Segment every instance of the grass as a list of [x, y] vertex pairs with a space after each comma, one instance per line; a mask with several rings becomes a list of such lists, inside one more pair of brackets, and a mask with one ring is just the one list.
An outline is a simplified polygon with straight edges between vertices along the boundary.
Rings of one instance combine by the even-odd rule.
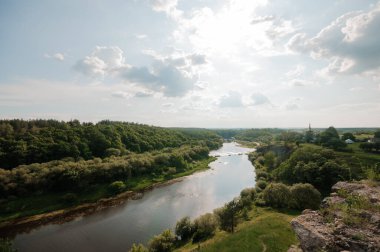
[[[16, 198], [0, 204], [0, 222], [8, 221], [13, 219], [51, 212], [86, 203], [92, 203], [98, 201], [99, 199], [106, 198], [111, 196], [108, 187], [109, 183], [101, 184], [90, 186], [84, 190], [74, 192], [77, 196], [77, 200], [70, 204], [64, 202], [62, 198], [67, 192], [48, 193], [19, 198]], [[168, 176], [163, 175], [154, 177], [152, 176], [143, 176], [130, 179], [126, 183], [127, 187], [126, 190], [135, 191], [142, 190], [160, 182], [164, 182], [173, 179], [189, 175], [196, 172], [208, 169], [208, 164], [217, 158], [211, 157], [210, 158], [198, 161], [190, 165], [186, 171], [181, 172]]]
[[[200, 244], [200, 251], [208, 252], [249, 251], [251, 252], [262, 251], [274, 252], [279, 251], [286, 251], [293, 244], [297, 244], [297, 239], [290, 226], [290, 222], [295, 216], [299, 215], [299, 212], [292, 211], [284, 212], [280, 212], [267, 208], [256, 207], [248, 213], [251, 220], [240, 223], [237, 228], [235, 233], [228, 233], [224, 231], [218, 231], [214, 237]], [[191, 242], [175, 251], [190, 251], [198, 249], [198, 244], [192, 244]]]

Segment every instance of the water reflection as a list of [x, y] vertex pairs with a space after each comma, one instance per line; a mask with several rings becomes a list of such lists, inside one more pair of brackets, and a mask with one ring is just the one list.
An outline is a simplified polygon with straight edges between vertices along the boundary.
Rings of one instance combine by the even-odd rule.
[[145, 243], [154, 235], [167, 228], [173, 228], [177, 220], [185, 216], [196, 217], [221, 206], [238, 195], [243, 188], [254, 186], [254, 175], [253, 168], [246, 155], [240, 155], [253, 150], [238, 146], [234, 143], [225, 143], [221, 149], [210, 154], [219, 158], [210, 164], [211, 169], [188, 177], [181, 182], [158, 188], [146, 193], [141, 199], [130, 201], [124, 205], [108, 209], [80, 219], [59, 225], [47, 225], [28, 234], [21, 234], [15, 237], [15, 246], [21, 251], [123, 251], [127, 251], [133, 243]]

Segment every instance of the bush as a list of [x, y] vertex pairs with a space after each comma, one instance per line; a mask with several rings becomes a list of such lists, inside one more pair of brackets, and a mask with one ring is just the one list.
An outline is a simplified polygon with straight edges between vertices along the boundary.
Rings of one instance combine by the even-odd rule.
[[194, 228], [189, 217], [185, 217], [176, 222], [175, 232], [176, 236], [180, 237], [182, 241], [185, 241], [191, 238], [194, 233]]
[[74, 193], [68, 193], [64, 194], [61, 198], [62, 201], [67, 204], [71, 204], [75, 203], [78, 199], [77, 195]]
[[255, 200], [256, 196], [256, 190], [253, 188], [245, 188], [247, 189], [243, 189], [240, 194], [240, 204], [241, 204], [243, 208], [251, 209], [252, 202]]
[[171, 231], [169, 229], [164, 231], [159, 235], [155, 236], [149, 243], [149, 251], [154, 252], [168, 252], [172, 251], [174, 246], [175, 238]]
[[128, 251], [131, 252], [148, 252], [148, 250], [144, 245], [140, 244], [136, 245], [135, 242], [132, 246], [132, 248]]
[[12, 248], [12, 243], [9, 239], [1, 238], [0, 239], [0, 251], [3, 252], [16, 252], [17, 250]]
[[267, 172], [259, 170], [256, 170], [256, 180], [261, 180], [259, 179], [267, 181], [269, 178], [269, 174]]
[[111, 183], [108, 188], [108, 189], [112, 194], [116, 194], [120, 193], [125, 190], [126, 186], [124, 182], [122, 181], [116, 181], [112, 183]]
[[266, 204], [267, 205], [272, 207], [279, 208], [287, 207], [291, 196], [289, 188], [285, 185], [281, 183], [272, 183], [267, 186], [263, 192], [263, 198]]
[[120, 156], [121, 154], [121, 150], [114, 148], [109, 148], [105, 150], [105, 156], [107, 157], [116, 156]]
[[260, 189], [261, 191], [265, 189], [267, 186], [267, 182], [262, 180], [258, 180], [256, 183], [256, 187]]
[[195, 232], [193, 238], [193, 242], [197, 242], [206, 239], [214, 234], [218, 224], [216, 219], [214, 215], [210, 213], [209, 213], [202, 215], [194, 220], [194, 230]]
[[294, 184], [290, 189], [291, 196], [290, 207], [296, 209], [300, 210], [309, 209], [318, 209], [321, 202], [321, 193], [310, 184]]

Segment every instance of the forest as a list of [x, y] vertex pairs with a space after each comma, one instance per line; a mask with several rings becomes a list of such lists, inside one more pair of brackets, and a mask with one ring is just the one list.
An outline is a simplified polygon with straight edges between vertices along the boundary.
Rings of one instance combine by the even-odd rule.
[[116, 156], [125, 155], [131, 152], [139, 153], [166, 148], [172, 148], [179, 147], [184, 144], [196, 145], [201, 144], [213, 149], [217, 148], [221, 144], [220, 137], [213, 132], [207, 130], [183, 129], [174, 129], [157, 127], [140, 124], [123, 122], [102, 121], [96, 124], [86, 122], [80, 123], [77, 119], [67, 122], [52, 120], [0, 120], [0, 168], [6, 169], [10, 169], [23, 164], [41, 163], [54, 160], [58, 160], [69, 157], [75, 160], [88, 160], [96, 157], [103, 158], [111, 156]]

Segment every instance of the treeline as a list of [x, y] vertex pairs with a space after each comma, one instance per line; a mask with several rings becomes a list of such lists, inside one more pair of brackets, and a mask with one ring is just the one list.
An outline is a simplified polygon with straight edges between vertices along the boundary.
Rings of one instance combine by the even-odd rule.
[[123, 156], [114, 156], [103, 159], [97, 158], [85, 161], [85, 160], [78, 161], [70, 160], [61, 161], [57, 160], [39, 164], [22, 165], [10, 170], [0, 169], [0, 198], [6, 198], [12, 196], [26, 196], [32, 193], [46, 193], [54, 191], [59, 192], [74, 192], [85, 189], [97, 184], [102, 184], [114, 181], [125, 181], [127, 187], [131, 178], [147, 175], [153, 177], [163, 175], [172, 175], [179, 172], [187, 170], [191, 164], [195, 161], [208, 158], [209, 148], [206, 145], [202, 146], [183, 146], [179, 148], [173, 148], [139, 154], [133, 153]]
[[97, 157], [104, 158], [110, 156], [116, 156], [123, 155], [133, 152], [139, 153], [171, 147], [178, 147], [184, 144], [204, 144], [213, 150], [221, 145], [220, 136], [213, 132], [208, 130], [201, 130], [171, 129], [132, 123], [122, 122], [102, 121], [98, 123], [81, 123], [77, 120], [67, 122], [52, 120], [16, 120], [0, 120], [0, 168], [10, 169], [22, 164], [41, 163], [55, 160], [59, 160], [68, 157], [78, 160], [83, 159], [87, 160]]

